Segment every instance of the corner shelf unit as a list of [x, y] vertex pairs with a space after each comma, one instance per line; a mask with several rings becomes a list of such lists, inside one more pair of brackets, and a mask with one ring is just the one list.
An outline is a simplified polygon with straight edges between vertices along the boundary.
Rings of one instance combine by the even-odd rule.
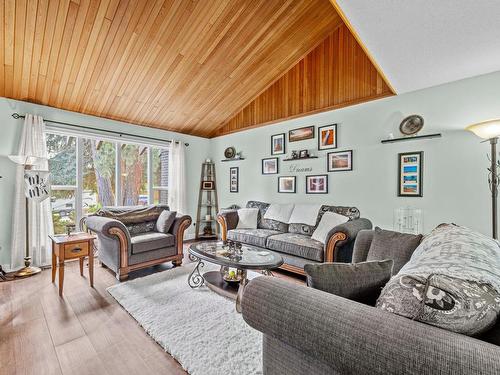
[[[218, 212], [218, 203], [216, 179], [215, 164], [212, 162], [203, 162], [201, 169], [197, 215], [195, 226], [195, 235], [196, 239], [202, 239], [206, 240], [218, 238], [218, 233], [219, 229], [216, 220], [216, 216]], [[203, 181], [209, 181], [213, 182], [213, 189], [202, 189]], [[207, 221], [207, 215], [211, 216]]]
[[436, 133], [432, 134], [415, 136], [409, 136], [397, 138], [389, 139], [385, 139], [380, 142], [384, 144], [387, 143], [393, 143], [405, 141], [409, 141], [425, 139], [438, 138], [442, 137], [442, 133]]

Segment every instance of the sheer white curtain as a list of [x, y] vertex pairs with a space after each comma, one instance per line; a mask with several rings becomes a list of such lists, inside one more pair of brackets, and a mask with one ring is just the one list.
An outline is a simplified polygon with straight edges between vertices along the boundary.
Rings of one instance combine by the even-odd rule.
[[183, 143], [175, 141], [172, 141], [169, 153], [168, 198], [168, 204], [171, 210], [179, 213], [186, 214], [187, 212], [186, 185], [185, 154], [185, 147]]
[[[29, 252], [32, 258], [32, 265], [37, 266], [50, 264], [51, 246], [48, 235], [53, 233], [53, 225], [51, 215], [50, 198], [41, 202], [37, 202], [32, 200], [28, 200], [29, 216], [30, 220], [28, 224], [30, 245]], [[26, 246], [26, 227], [24, 183], [24, 165], [17, 165], [15, 193], [13, 205], [13, 219], [11, 249], [11, 269], [14, 270], [23, 266]], [[45, 131], [45, 125], [42, 117], [26, 114], [17, 155], [23, 156], [40, 158], [38, 164], [33, 165], [30, 169], [37, 170], [48, 170], [48, 164]]]

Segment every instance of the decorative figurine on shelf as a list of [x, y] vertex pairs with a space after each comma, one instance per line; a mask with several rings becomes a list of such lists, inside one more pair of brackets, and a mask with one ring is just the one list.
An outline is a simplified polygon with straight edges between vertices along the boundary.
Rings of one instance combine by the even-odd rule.
[[299, 158], [307, 158], [309, 157], [309, 153], [308, 150], [301, 150], [299, 154]]
[[208, 236], [209, 236], [213, 235], [212, 228], [213, 227], [209, 224], [208, 224], [204, 226], [203, 231], [203, 235]]
[[298, 151], [294, 151], [296, 150], [292, 151], [291, 156], [292, 159], [297, 159], [299, 158], [299, 154]]

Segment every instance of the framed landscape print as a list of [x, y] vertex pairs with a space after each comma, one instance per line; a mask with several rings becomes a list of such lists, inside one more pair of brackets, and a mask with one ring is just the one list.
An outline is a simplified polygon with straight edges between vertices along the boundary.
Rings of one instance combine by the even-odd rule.
[[285, 133], [281, 133], [281, 134], [272, 135], [271, 138], [271, 155], [276, 155], [285, 154]]
[[233, 193], [237, 193], [239, 190], [239, 168], [237, 167], [231, 167], [230, 170], [230, 192]]
[[328, 175], [315, 175], [311, 176], [306, 176], [306, 194], [327, 194], [328, 192]]
[[308, 127], [297, 128], [299, 129], [294, 129], [289, 131], [289, 142], [293, 142], [305, 140], [309, 139], [313, 139], [315, 137], [314, 130], [314, 126], [306, 126]]
[[262, 173], [263, 175], [274, 174], [278, 174], [278, 159], [277, 157], [275, 158], [270, 158], [262, 159]]
[[282, 176], [278, 177], [278, 193], [295, 193], [296, 191], [296, 176]]
[[418, 152], [404, 153], [398, 153], [399, 160], [398, 185], [398, 196], [403, 197], [423, 197], [423, 151]]
[[327, 172], [347, 171], [351, 171], [353, 168], [352, 158], [353, 152], [352, 150], [345, 151], [331, 152], [327, 154]]
[[334, 149], [337, 148], [337, 124], [328, 125], [324, 126], [318, 128], [318, 150]]

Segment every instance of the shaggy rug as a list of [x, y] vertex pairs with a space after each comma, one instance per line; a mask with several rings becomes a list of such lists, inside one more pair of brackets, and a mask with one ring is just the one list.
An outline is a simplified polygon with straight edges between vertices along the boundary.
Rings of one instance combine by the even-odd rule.
[[[235, 311], [235, 301], [221, 296], [204, 286], [197, 289], [191, 289], [187, 282], [189, 273], [193, 270], [194, 263], [112, 286], [107, 290], [144, 329], [150, 336], [179, 362], [190, 375], [230, 374], [262, 374], [262, 335], [245, 323], [241, 315]], [[206, 265], [203, 271], [219, 269]]]

